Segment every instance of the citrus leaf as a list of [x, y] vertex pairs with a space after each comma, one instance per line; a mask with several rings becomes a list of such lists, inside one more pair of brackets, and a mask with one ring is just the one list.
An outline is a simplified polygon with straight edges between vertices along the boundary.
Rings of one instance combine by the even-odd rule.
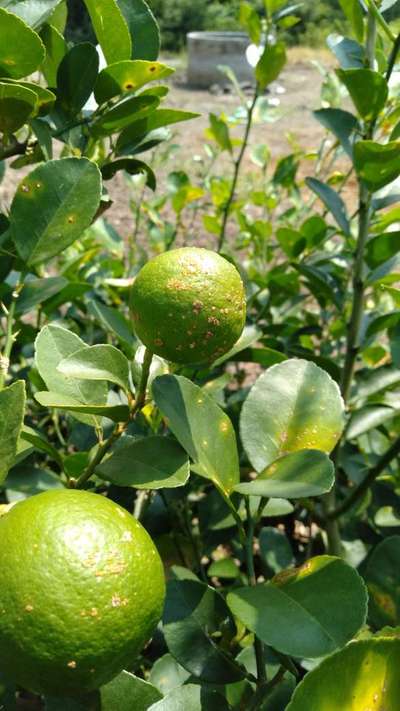
[[160, 50], [160, 34], [157, 22], [148, 4], [145, 0], [117, 0], [120, 9], [125, 19], [130, 33], [132, 44], [132, 59], [156, 60]]
[[0, 391], [0, 485], [4, 482], [9, 470], [14, 463], [15, 457], [17, 450], [17, 444], [23, 423], [25, 408], [25, 385], [23, 381], [17, 381], [10, 386]]
[[222, 624], [226, 627], [228, 621], [232, 631], [234, 627], [228, 608], [223, 598], [212, 588], [201, 582], [186, 580], [171, 580], [167, 587], [167, 595], [163, 619], [163, 630], [167, 646], [171, 653], [180, 664], [198, 678], [209, 683], [221, 684], [230, 683], [240, 680], [244, 676], [244, 672], [228, 657], [219, 649], [215, 640], [215, 634], [219, 632]]
[[0, 82], [0, 133], [9, 134], [13, 133], [24, 125], [31, 116], [36, 113], [37, 105], [37, 95], [29, 89], [21, 85], [4, 83], [6, 82]]
[[64, 56], [68, 50], [67, 44], [62, 34], [53, 26], [47, 24], [41, 29], [40, 36], [45, 46], [46, 52], [46, 56], [42, 64], [41, 69], [46, 80], [49, 86], [56, 87], [57, 83], [57, 74], [58, 68]]
[[149, 165], [139, 160], [131, 158], [122, 158], [103, 165], [101, 169], [102, 176], [104, 180], [108, 180], [114, 177], [114, 176], [118, 171], [123, 170], [131, 175], [144, 174], [146, 177], [146, 183], [148, 187], [154, 191], [156, 188], [156, 177], [154, 172]]
[[378, 628], [385, 625], [390, 625], [394, 626], [400, 624], [400, 591], [398, 583], [398, 573], [400, 562], [400, 536], [390, 536], [377, 545], [368, 559], [364, 575], [367, 584], [370, 600], [369, 615], [372, 624]]
[[341, 434], [344, 424], [344, 404], [337, 385], [326, 372], [311, 362], [300, 359], [292, 359], [273, 366], [260, 377], [252, 388], [243, 406], [240, 420], [241, 438], [248, 457], [256, 471], [262, 471], [281, 456], [304, 449], [315, 449], [328, 453], [332, 451]]
[[131, 152], [131, 144], [151, 132], [163, 127], [197, 118], [200, 114], [196, 113], [171, 109], [158, 109], [142, 120], [136, 121], [130, 126], [123, 130], [118, 138], [116, 147], [118, 154]]
[[28, 25], [33, 28], [39, 27], [48, 19], [50, 19], [56, 7], [60, 4], [60, 0], [1, 0], [0, 7], [4, 8], [16, 15]]
[[99, 57], [95, 47], [91, 44], [87, 42], [73, 46], [63, 57], [58, 67], [57, 74], [57, 95], [58, 103], [64, 111], [75, 116], [84, 106], [92, 93], [98, 73], [99, 65]]
[[261, 57], [255, 69], [255, 76], [259, 86], [263, 90], [270, 84], [277, 79], [286, 63], [286, 48], [284, 42], [278, 42], [275, 44], [267, 44]]
[[398, 282], [400, 271], [400, 254], [396, 254], [368, 274], [366, 282], [368, 286], [378, 283], [389, 284], [393, 282]]
[[347, 236], [351, 234], [350, 224], [345, 203], [339, 194], [328, 185], [314, 178], [306, 178], [306, 182], [308, 186], [321, 200], [332, 215], [340, 228]]
[[320, 556], [310, 560], [300, 568], [281, 572], [269, 582], [252, 587], [240, 588], [228, 594], [228, 605], [235, 616], [264, 643], [283, 653], [296, 657], [307, 657], [312, 658], [324, 656], [341, 647], [355, 635], [365, 622], [367, 607], [367, 596], [364, 583], [356, 571], [340, 559], [328, 556]]
[[392, 506], [384, 506], [379, 508], [375, 515], [374, 520], [376, 526], [383, 528], [400, 527], [400, 518], [398, 514]]
[[85, 4], [90, 16], [97, 39], [100, 45], [108, 64], [127, 59], [130, 59], [132, 50], [131, 39], [128, 26], [118, 6], [116, 0], [84, 0]]
[[388, 85], [386, 79], [378, 72], [373, 71], [369, 69], [338, 69], [336, 72], [339, 78], [346, 87], [350, 95], [359, 115], [365, 120], [370, 121], [376, 118], [384, 107], [388, 96]]
[[154, 400], [164, 416], [168, 419], [168, 426], [196, 465], [196, 472], [209, 479], [226, 494], [230, 493], [239, 481], [239, 464], [235, 433], [231, 421], [214, 400], [186, 378], [180, 376], [166, 375], [155, 379], [152, 387]]
[[101, 711], [128, 711], [147, 711], [150, 705], [158, 701], [162, 696], [158, 690], [151, 684], [126, 671], [124, 671], [100, 689], [101, 703]]
[[353, 151], [353, 147], [351, 139], [352, 134], [359, 128], [359, 124], [356, 118], [349, 112], [334, 108], [327, 108], [314, 111], [313, 114], [318, 121], [328, 130], [332, 132], [339, 140], [347, 154], [352, 157]]
[[53, 107], [56, 100], [56, 95], [51, 91], [39, 85], [32, 82], [23, 81], [7, 78], [2, 78], [1, 81], [10, 85], [22, 87], [31, 91], [36, 95], [36, 102], [35, 111], [40, 115], [45, 115], [50, 112]]
[[160, 658], [156, 660], [151, 670], [149, 679], [152, 684], [157, 687], [164, 696], [166, 695], [175, 688], [181, 686], [189, 678], [190, 673], [177, 663], [171, 654], [167, 653]]
[[7, 77], [18, 79], [29, 75], [38, 69], [45, 57], [45, 48], [38, 34], [35, 32], [17, 16], [0, 7], [0, 75]]
[[20, 434], [20, 438], [28, 442], [33, 445], [35, 449], [44, 452], [49, 455], [52, 459], [58, 463], [61, 468], [63, 467], [63, 461], [62, 457], [56, 448], [46, 440], [43, 434], [37, 432], [30, 427], [26, 426], [23, 426]]
[[93, 415], [97, 417], [106, 417], [116, 422], [126, 422], [129, 418], [130, 411], [128, 405], [106, 405], [94, 404], [86, 405], [68, 396], [53, 392], [43, 391], [35, 393], [35, 399], [43, 406], [49, 408], [55, 408], [84, 414]]
[[97, 467], [96, 474], [101, 478], [120, 486], [133, 486], [138, 489], [147, 489], [174, 488], [185, 485], [189, 477], [190, 471], [189, 461], [186, 453], [175, 440], [159, 436], [151, 436], [141, 439], [125, 436], [116, 446], [111, 456]]
[[[35, 363], [40, 375], [49, 390], [72, 398], [76, 401], [86, 404], [105, 404], [107, 400], [107, 388], [106, 383], [72, 379], [65, 378], [58, 370], [58, 365], [64, 358], [87, 346], [78, 336], [63, 328], [52, 324], [42, 329], [36, 339], [35, 346]], [[93, 417], [79, 416], [80, 420], [92, 425], [96, 423]]]
[[159, 97], [146, 95], [142, 96], [138, 95], [125, 98], [104, 113], [93, 123], [92, 128], [93, 133], [97, 135], [110, 135], [114, 132], [119, 131], [130, 124], [139, 120], [154, 112], [160, 102]]
[[236, 485], [235, 491], [245, 495], [254, 496], [260, 496], [268, 498], [285, 498], [292, 499], [319, 496], [330, 491], [334, 483], [334, 465], [325, 453], [315, 450], [302, 450], [282, 457], [276, 460], [258, 475], [256, 479], [250, 482]]
[[22, 290], [16, 303], [16, 314], [22, 314], [27, 313], [33, 309], [38, 304], [42, 303], [54, 295], [58, 293], [68, 284], [68, 280], [63, 277], [59, 276], [57, 277], [53, 277], [34, 279], [25, 282]]
[[53, 160], [39, 166], [23, 179], [19, 186], [12, 203], [10, 215], [12, 236], [21, 257], [30, 265], [35, 265], [47, 260], [60, 253], [76, 240], [91, 223], [99, 206], [101, 191], [101, 175], [95, 164], [85, 158], [64, 158], [59, 160]]
[[378, 638], [354, 642], [343, 650], [326, 659], [315, 669], [308, 673], [296, 690], [286, 711], [355, 711], [371, 709], [381, 709], [387, 711], [397, 711], [400, 692], [400, 678], [398, 672], [400, 661], [400, 639]]
[[162, 63], [142, 60], [126, 60], [117, 63], [111, 64], [101, 71], [97, 79], [94, 92], [97, 103], [101, 104], [125, 92], [136, 91], [148, 83], [157, 80], [168, 77], [176, 70]]
[[84, 380], [98, 380], [102, 381], [106, 380], [120, 386], [126, 393], [131, 391], [129, 376], [129, 361], [118, 349], [110, 345], [95, 345], [90, 347], [85, 347], [74, 352], [70, 355], [60, 361], [57, 367], [58, 371], [68, 378]]
[[149, 707], [148, 711], [222, 711], [229, 711], [229, 707], [226, 700], [218, 691], [197, 685], [193, 684], [187, 684], [171, 691], [166, 697]]
[[294, 559], [292, 547], [286, 535], [281, 531], [273, 527], [265, 527], [261, 529], [259, 536], [260, 556], [265, 566], [274, 573], [278, 573], [283, 570], [293, 565]]
[[354, 166], [359, 176], [371, 191], [375, 192], [394, 181], [400, 174], [400, 141], [396, 141], [385, 144], [381, 144], [371, 141], [358, 141], [354, 147]]

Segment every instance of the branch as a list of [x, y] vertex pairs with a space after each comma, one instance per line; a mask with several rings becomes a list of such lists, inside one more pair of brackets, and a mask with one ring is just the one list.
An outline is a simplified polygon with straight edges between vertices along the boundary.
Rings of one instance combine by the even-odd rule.
[[254, 112], [259, 94], [259, 87], [257, 83], [252, 102], [247, 113], [247, 119], [245, 132], [241, 149], [235, 163], [234, 174], [229, 197], [225, 205], [223, 213], [223, 221], [219, 238], [218, 248], [218, 252], [221, 252], [226, 238], [226, 229], [230, 211], [234, 198], [238, 181], [241, 166], [248, 143], [249, 138], [252, 125], [253, 117]]
[[17, 155], [24, 155], [28, 146], [28, 141], [21, 143], [13, 139], [8, 146], [0, 145], [0, 161], [10, 158]]
[[388, 68], [386, 74], [386, 79], [388, 83], [393, 73], [396, 62], [398, 54], [400, 50], [400, 33], [396, 39], [389, 58], [388, 63]]
[[400, 435], [393, 443], [386, 453], [382, 455], [374, 466], [370, 470], [362, 482], [356, 487], [354, 489], [348, 498], [337, 508], [327, 514], [328, 519], [335, 520], [351, 509], [360, 498], [364, 495], [379, 476], [393, 460], [400, 455]]

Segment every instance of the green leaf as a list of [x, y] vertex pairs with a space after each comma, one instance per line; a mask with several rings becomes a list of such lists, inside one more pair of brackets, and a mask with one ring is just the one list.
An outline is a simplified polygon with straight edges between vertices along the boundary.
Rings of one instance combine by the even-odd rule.
[[270, 582], [251, 587], [242, 588], [228, 594], [228, 605], [236, 617], [264, 643], [285, 654], [300, 658], [307, 657], [312, 658], [324, 656], [343, 646], [355, 635], [365, 622], [367, 606], [367, 596], [364, 584], [358, 573], [341, 559], [327, 556], [320, 556], [310, 560], [300, 568], [286, 571], [279, 574]]
[[110, 135], [115, 132], [121, 130], [133, 122], [141, 119], [154, 112], [160, 102], [159, 98], [155, 96], [145, 95], [142, 96], [138, 95], [125, 98], [101, 115], [92, 125], [92, 132], [97, 135]]
[[239, 21], [241, 25], [249, 35], [252, 43], [259, 45], [261, 40], [262, 26], [259, 14], [255, 8], [247, 2], [241, 2], [239, 10]]
[[55, 408], [83, 414], [93, 415], [98, 418], [105, 417], [118, 423], [128, 421], [130, 412], [128, 405], [106, 405], [94, 404], [86, 405], [66, 395], [45, 391], [35, 393], [35, 399], [43, 406], [47, 408]]
[[101, 180], [99, 171], [95, 164], [85, 158], [65, 158], [51, 161], [36, 167], [20, 184], [12, 202], [10, 214], [12, 236], [21, 257], [30, 265], [35, 265], [46, 261], [63, 251], [78, 238], [91, 223], [98, 209], [101, 193]]
[[23, 381], [17, 381], [10, 386], [0, 391], [0, 485], [4, 482], [9, 470], [14, 463], [17, 450], [17, 445], [24, 418], [25, 410], [25, 385]]
[[22, 78], [31, 74], [38, 69], [45, 56], [45, 48], [38, 34], [27, 25], [20, 18], [0, 7], [0, 75], [3, 76], [17, 79]]
[[88, 304], [88, 311], [96, 320], [101, 326], [115, 335], [122, 345], [128, 347], [131, 356], [133, 353], [133, 333], [129, 323], [128, 322], [120, 311], [111, 307], [107, 306], [101, 302], [94, 299]]
[[152, 387], [154, 400], [164, 416], [168, 419], [168, 426], [196, 465], [196, 472], [213, 481], [228, 496], [239, 481], [239, 464], [235, 433], [231, 421], [214, 400], [186, 378], [180, 376], [166, 375], [155, 379]]
[[248, 457], [256, 471], [262, 471], [281, 456], [304, 449], [316, 449], [330, 454], [338, 440], [344, 427], [344, 405], [338, 386], [327, 373], [313, 363], [300, 359], [292, 359], [272, 367], [257, 380], [243, 406], [240, 424], [242, 441]]
[[364, 37], [364, 18], [359, 1], [360, 0], [339, 0], [340, 5], [343, 11], [351, 25], [356, 37], [359, 42], [362, 42]]
[[93, 90], [98, 73], [99, 65], [99, 57], [95, 47], [91, 44], [87, 42], [73, 46], [63, 57], [59, 65], [57, 73], [57, 95], [58, 103], [64, 111], [74, 116], [79, 113], [89, 98]]
[[222, 151], [226, 150], [232, 154], [233, 148], [230, 137], [228, 125], [224, 119], [218, 118], [214, 113], [210, 113], [209, 117], [210, 123], [210, 131], [214, 139]]
[[54, 277], [35, 279], [26, 281], [22, 290], [16, 303], [16, 314], [24, 314], [30, 312], [36, 306], [42, 303], [63, 289], [68, 284], [68, 280], [60, 276]]
[[384, 540], [375, 547], [368, 559], [364, 575], [368, 589], [370, 602], [369, 615], [371, 623], [377, 628], [387, 625], [395, 626], [400, 624], [400, 591], [398, 583], [398, 574], [400, 562], [400, 536], [392, 536]]
[[[356, 438], [369, 431], [378, 427], [385, 422], [395, 417], [397, 411], [389, 407], [372, 405], [361, 409], [354, 413], [351, 418], [348, 426], [346, 429], [346, 439], [351, 440]], [[400, 404], [398, 409], [397, 414], [400, 410]]]
[[397, 513], [392, 506], [382, 506], [376, 513], [374, 519], [376, 526], [383, 528], [400, 527], [400, 517]]
[[366, 284], [370, 286], [378, 283], [383, 284], [388, 284], [398, 282], [400, 271], [400, 254], [397, 254], [385, 262], [369, 273], [366, 280]]
[[260, 473], [254, 481], [236, 485], [235, 490], [242, 494], [252, 496], [260, 496], [268, 498], [285, 498], [292, 499], [319, 496], [330, 491], [334, 483], [334, 465], [324, 452], [304, 449], [282, 457], [276, 460]]
[[400, 252], [400, 230], [381, 234], [372, 237], [367, 243], [366, 248], [366, 259], [370, 267], [373, 268], [378, 266]]
[[293, 551], [288, 539], [284, 533], [276, 528], [270, 527], [265, 527], [261, 529], [259, 536], [260, 556], [268, 571], [272, 571], [273, 573], [277, 573], [293, 565], [294, 560]]
[[217, 640], [223, 624], [226, 632], [228, 624], [233, 637], [234, 626], [227, 606], [223, 598], [212, 588], [200, 582], [189, 580], [173, 580], [168, 583], [166, 601], [163, 620], [163, 630], [167, 646], [171, 653], [180, 664], [198, 678], [209, 683], [221, 684], [230, 683], [240, 680], [245, 675], [235, 662], [226, 655], [217, 645]]
[[240, 570], [238, 566], [232, 558], [225, 558], [212, 562], [208, 569], [207, 574], [210, 577], [218, 577], [224, 579], [235, 579], [240, 577]]
[[60, 0], [31, 0], [1, 0], [0, 6], [8, 10], [21, 19], [28, 25], [33, 28], [40, 27], [45, 21], [51, 17], [56, 7], [60, 4]]
[[148, 4], [145, 0], [117, 0], [120, 9], [125, 19], [130, 33], [132, 44], [132, 58], [153, 61], [157, 59], [160, 49], [160, 34], [157, 22]]
[[181, 686], [189, 678], [190, 673], [177, 663], [171, 654], [167, 653], [156, 660], [151, 670], [149, 679], [152, 684], [157, 687], [162, 694], [166, 695], [175, 688]]
[[[65, 378], [58, 370], [58, 365], [64, 358], [81, 349], [86, 345], [78, 336], [59, 326], [51, 325], [44, 327], [37, 337], [35, 344], [35, 363], [40, 375], [49, 390], [72, 398], [76, 401], [86, 404], [105, 404], [107, 400], [107, 388], [106, 383], [72, 379]], [[96, 422], [93, 417], [79, 417], [80, 420], [92, 425]]]
[[112, 64], [101, 71], [97, 79], [94, 92], [97, 103], [102, 104], [117, 96], [126, 92], [136, 91], [150, 82], [154, 81], [158, 81], [169, 76], [174, 73], [175, 69], [159, 62], [140, 60], [126, 60]]
[[200, 114], [196, 113], [171, 109], [160, 109], [155, 111], [145, 118], [135, 122], [122, 131], [117, 140], [116, 149], [118, 154], [130, 152], [132, 144], [136, 142], [149, 133], [163, 127], [197, 118]]
[[346, 205], [340, 195], [331, 187], [314, 178], [306, 178], [306, 183], [311, 190], [319, 197], [329, 211], [330, 211], [338, 225], [345, 235], [350, 235], [351, 233], [350, 222], [348, 217]]
[[296, 690], [286, 711], [349, 711], [363, 711], [369, 709], [389, 711], [397, 711], [400, 690], [398, 669], [400, 662], [400, 640], [393, 638], [378, 638], [355, 642], [336, 654], [326, 659], [315, 669], [308, 673]]
[[37, 95], [29, 89], [21, 85], [0, 82], [0, 133], [11, 134], [23, 126], [33, 114], [35, 114], [38, 107]]
[[125, 436], [118, 444], [109, 458], [102, 462], [96, 469], [96, 475], [119, 486], [133, 486], [138, 489], [148, 489], [175, 488], [185, 485], [189, 477], [190, 471], [189, 461], [186, 453], [175, 440], [160, 436], [151, 436], [141, 439]]
[[24, 440], [32, 444], [34, 448], [49, 455], [55, 462], [57, 462], [61, 469], [63, 468], [63, 460], [57, 449], [45, 439], [44, 435], [35, 431], [31, 427], [23, 426], [20, 435], [20, 439]]
[[369, 69], [360, 69], [338, 69], [336, 72], [339, 78], [346, 87], [350, 95], [358, 113], [365, 121], [373, 121], [383, 109], [386, 103], [388, 96], [388, 85], [386, 79], [378, 72], [373, 71]]
[[64, 485], [59, 477], [53, 472], [47, 470], [30, 467], [26, 473], [26, 465], [23, 464], [19, 467], [13, 467], [5, 482], [5, 486], [7, 494], [7, 498], [9, 502], [19, 501], [36, 494], [52, 489], [63, 489]]
[[334, 53], [343, 69], [363, 69], [365, 65], [365, 48], [357, 42], [340, 34], [330, 34], [327, 39], [327, 44], [330, 50]]
[[158, 701], [162, 696], [158, 690], [151, 684], [141, 679], [126, 671], [124, 671], [100, 689], [101, 703], [101, 711], [147, 711], [150, 705]]
[[267, 504], [263, 512], [264, 517], [272, 518], [284, 516], [288, 515], [292, 513], [294, 509], [293, 505], [287, 500], [283, 499], [271, 499]]
[[142, 161], [131, 158], [122, 158], [103, 165], [101, 169], [102, 176], [104, 180], [112, 179], [118, 171], [123, 170], [132, 175], [142, 174], [146, 176], [146, 183], [148, 187], [154, 191], [156, 188], [156, 176], [151, 167]]
[[129, 376], [129, 362], [125, 355], [112, 345], [95, 345], [90, 347], [85, 347], [74, 352], [59, 362], [57, 370], [67, 378], [89, 380], [98, 380], [102, 381], [106, 380], [120, 386], [124, 390], [128, 393], [131, 391]]
[[334, 108], [327, 108], [314, 111], [313, 114], [318, 121], [328, 130], [332, 132], [340, 142], [348, 155], [351, 159], [353, 152], [353, 147], [351, 139], [352, 136], [359, 127], [359, 124], [356, 118], [349, 112]]
[[33, 92], [36, 96], [36, 102], [35, 111], [40, 115], [45, 115], [49, 113], [55, 104], [56, 96], [53, 92], [37, 84], [30, 82], [4, 78], [0, 81], [15, 86], [23, 87]]
[[45, 46], [46, 52], [46, 56], [41, 67], [43, 73], [49, 86], [56, 87], [57, 83], [57, 74], [58, 68], [64, 56], [68, 50], [67, 44], [62, 34], [54, 27], [47, 24], [41, 29], [40, 36]]
[[102, 711], [100, 698], [98, 690], [86, 694], [82, 694], [75, 698], [59, 697], [53, 697], [45, 696], [45, 711]]
[[285, 44], [282, 42], [278, 42], [275, 44], [267, 44], [255, 70], [255, 77], [262, 91], [270, 84], [277, 79], [281, 72], [287, 61]]
[[354, 147], [354, 166], [359, 176], [371, 191], [376, 192], [392, 182], [400, 175], [400, 141], [390, 142], [386, 144], [381, 144], [370, 141], [358, 141]]
[[187, 684], [171, 691], [165, 698], [149, 707], [148, 711], [229, 711], [229, 707], [226, 700], [218, 691], [205, 687], [193, 684]]
[[116, 0], [84, 0], [85, 4], [90, 16], [97, 39], [100, 45], [108, 64], [114, 63], [123, 60], [130, 59], [132, 48], [131, 39], [127, 23], [117, 4]]

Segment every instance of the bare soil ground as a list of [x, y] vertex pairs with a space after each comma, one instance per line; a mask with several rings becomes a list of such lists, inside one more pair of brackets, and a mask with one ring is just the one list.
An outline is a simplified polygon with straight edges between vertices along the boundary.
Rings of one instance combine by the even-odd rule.
[[[274, 160], [290, 152], [290, 147], [287, 137], [290, 133], [295, 138], [301, 148], [310, 151], [316, 148], [323, 134], [323, 130], [312, 116], [312, 110], [320, 107], [321, 74], [311, 61], [317, 59], [326, 65], [331, 60], [326, 53], [295, 49], [290, 51], [288, 64], [277, 84], [285, 89], [284, 93], [271, 93], [272, 98], [279, 98], [283, 116], [277, 122], [254, 126], [250, 144], [265, 143], [269, 145]], [[223, 112], [228, 115], [232, 114], [238, 106], [238, 100], [235, 94], [214, 95], [208, 91], [191, 89], [186, 83], [184, 60], [174, 59], [166, 61], [175, 65], [177, 70], [171, 81], [171, 90], [165, 105], [191, 111], [195, 111], [201, 113], [201, 117], [188, 123], [177, 125], [173, 141], [181, 146], [159, 177], [159, 188], [162, 192], [166, 172], [185, 169], [193, 171], [193, 156], [203, 154], [204, 132], [208, 124], [208, 114], [212, 112], [216, 114]], [[122, 235], [128, 236], [132, 229], [132, 211], [129, 204], [131, 196], [126, 187], [126, 181], [120, 173], [107, 185], [114, 203], [107, 213], [107, 218]], [[0, 211], [7, 210], [17, 185], [23, 176], [23, 171], [7, 170], [6, 176], [0, 187]], [[216, 171], [223, 172], [224, 165], [216, 166]], [[307, 173], [307, 164], [301, 172]]]

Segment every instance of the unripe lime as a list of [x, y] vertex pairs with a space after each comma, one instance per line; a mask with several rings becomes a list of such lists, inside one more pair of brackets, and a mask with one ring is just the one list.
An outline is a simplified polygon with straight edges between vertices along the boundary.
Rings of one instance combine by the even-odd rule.
[[41, 693], [61, 696], [78, 694], [98, 688], [134, 662], [137, 655], [150, 638], [162, 614], [165, 591], [163, 567], [155, 546], [141, 524], [126, 511], [105, 497], [87, 492], [68, 490], [55, 490], [34, 496], [16, 505], [0, 519], [0, 669], [25, 688]]
[[133, 285], [131, 297], [131, 305], [136, 333], [149, 350], [173, 362], [190, 364], [213, 361], [228, 351], [238, 339], [243, 330], [246, 310], [244, 287], [240, 275], [233, 265], [215, 252], [198, 248], [181, 248], [164, 253], [151, 260], [142, 268]]

